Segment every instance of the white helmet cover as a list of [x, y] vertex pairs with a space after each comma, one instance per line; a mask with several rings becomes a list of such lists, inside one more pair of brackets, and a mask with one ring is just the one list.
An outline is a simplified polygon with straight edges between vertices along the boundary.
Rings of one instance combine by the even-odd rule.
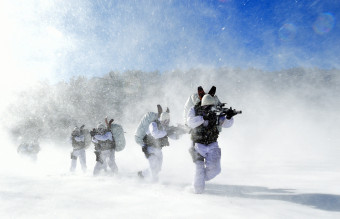
[[201, 104], [201, 106], [214, 105], [215, 105], [215, 98], [213, 97], [209, 94], [205, 94], [202, 99]]
[[165, 112], [161, 113], [159, 120], [162, 122], [166, 120], [170, 120], [170, 114], [168, 112]]
[[106, 128], [104, 124], [100, 123], [99, 125], [98, 123], [97, 129], [104, 129], [102, 130], [106, 129]]
[[72, 134], [78, 136], [76, 135], [80, 135], [80, 129], [77, 127], [76, 126], [72, 132]]

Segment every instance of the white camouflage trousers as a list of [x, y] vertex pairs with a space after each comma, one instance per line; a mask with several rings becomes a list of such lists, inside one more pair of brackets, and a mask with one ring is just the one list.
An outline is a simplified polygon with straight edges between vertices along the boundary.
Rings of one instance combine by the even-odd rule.
[[93, 173], [95, 175], [99, 174], [101, 170], [107, 171], [107, 166], [109, 166], [113, 173], [117, 173], [118, 172], [118, 168], [115, 162], [115, 150], [113, 149], [109, 149], [111, 150], [105, 150], [100, 152], [100, 160], [103, 162], [98, 161], [96, 162]]
[[143, 176], [146, 177], [152, 177], [150, 178], [154, 181], [158, 181], [158, 175], [162, 168], [163, 158], [162, 149], [160, 148], [152, 147], [149, 146], [147, 149], [150, 155], [147, 159], [148, 159], [149, 163], [149, 168], [142, 171]]
[[75, 158], [76, 159], [71, 159], [71, 166], [70, 170], [71, 172], [75, 171], [77, 165], [77, 161], [79, 157], [79, 161], [81, 165], [82, 170], [85, 172], [87, 168], [86, 163], [86, 156], [85, 149], [81, 149], [79, 150], [73, 150], [72, 154]]
[[220, 163], [221, 157], [221, 150], [219, 147], [217, 142], [215, 142], [208, 145], [204, 145], [196, 142], [194, 147], [196, 152], [197, 152], [204, 157], [204, 161], [200, 161], [200, 160], [195, 161], [196, 170], [194, 180], [194, 189], [195, 193], [201, 193], [204, 191], [205, 187], [205, 181], [208, 181], [212, 179], [218, 175], [221, 171], [221, 167]]

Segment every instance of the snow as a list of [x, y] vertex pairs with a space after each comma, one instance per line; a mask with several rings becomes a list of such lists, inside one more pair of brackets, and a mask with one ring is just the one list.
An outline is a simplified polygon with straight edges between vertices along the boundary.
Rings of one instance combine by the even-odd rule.
[[[338, 116], [339, 106], [336, 97], [337, 86], [327, 83], [315, 92], [315, 81], [310, 85], [306, 82], [299, 86], [278, 88], [269, 94], [262, 88], [245, 86], [243, 94], [227, 92], [238, 90], [239, 84], [223, 85], [223, 81], [216, 81], [212, 78], [203, 83], [204, 77], [195, 83], [209, 88], [213, 84], [217, 85], [219, 97], [238, 109], [243, 110], [243, 114], [235, 116], [234, 126], [221, 132], [218, 141], [222, 151], [222, 173], [207, 183], [205, 194], [193, 194], [191, 185], [195, 168], [188, 152], [191, 143], [188, 135], [176, 141], [170, 139], [170, 146], [163, 148], [164, 161], [159, 183], [138, 180], [137, 172], [149, 166], [140, 148], [134, 141], [134, 133], [142, 114], [156, 108], [156, 103], [171, 107], [171, 120], [173, 124], [182, 121], [182, 113], [185, 100], [191, 93], [185, 90], [179, 79], [168, 83], [163, 90], [182, 90], [186, 95], [178, 98], [176, 93], [167, 92], [165, 96], [159, 95], [158, 99], [145, 99], [137, 109], [124, 110], [124, 115], [130, 119], [121, 123], [124, 129], [127, 143], [123, 151], [116, 153], [116, 160], [119, 170], [119, 176], [105, 175], [94, 177], [92, 173], [95, 163], [95, 158], [92, 145], [87, 151], [87, 161], [88, 171], [83, 174], [78, 163], [76, 174], [69, 173], [71, 145], [65, 141], [59, 144], [52, 135], [62, 136], [54, 126], [44, 126], [44, 134], [40, 144], [41, 149], [36, 164], [21, 158], [16, 152], [17, 146], [9, 130], [0, 131], [2, 149], [0, 155], [0, 218], [194, 218], [340, 218], [340, 143], [338, 138], [340, 117]], [[7, 116], [3, 121], [16, 127], [19, 123]], [[48, 111], [58, 121], [64, 118]], [[86, 120], [87, 127], [91, 130], [91, 124]], [[47, 100], [42, 106], [51, 106]], [[64, 114], [72, 117], [71, 110]], [[115, 122], [122, 118], [115, 115]], [[92, 119], [105, 118], [98, 115]], [[149, 87], [151, 93], [155, 87]], [[30, 109], [22, 109], [30, 113]]]
[[267, 159], [257, 162], [251, 159], [233, 159], [230, 155], [235, 145], [222, 145], [222, 173], [207, 184], [206, 193], [199, 195], [192, 193], [191, 184], [194, 168], [187, 150], [190, 143], [188, 135], [177, 141], [171, 141], [171, 146], [163, 148], [164, 158], [164, 163], [159, 182], [153, 183], [142, 181], [136, 177], [136, 172], [142, 168], [147, 167], [147, 163], [139, 147], [133, 142], [133, 138], [127, 138], [127, 146], [126, 150], [116, 153], [117, 162], [120, 172], [118, 176], [103, 175], [93, 178], [92, 173], [95, 162], [93, 148], [87, 149], [87, 158], [88, 170], [85, 174], [81, 172], [79, 162], [75, 174], [69, 173], [70, 161], [69, 154], [70, 150], [63, 147], [57, 147], [51, 143], [44, 142], [36, 164], [19, 157], [7, 141], [6, 146], [6, 153], [1, 155], [0, 184], [0, 218], [192, 218], [323, 218], [335, 218], [340, 217], [340, 166], [337, 159], [330, 159], [326, 162], [289, 162], [289, 156], [285, 155], [275, 161], [271, 161]]

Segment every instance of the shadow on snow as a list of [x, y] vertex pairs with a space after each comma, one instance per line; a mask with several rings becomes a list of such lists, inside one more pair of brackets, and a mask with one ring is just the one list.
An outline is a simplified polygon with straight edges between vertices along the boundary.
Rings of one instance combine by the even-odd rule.
[[252, 186], [232, 185], [207, 184], [205, 194], [234, 197], [249, 198], [259, 199], [266, 200], [275, 200], [291, 202], [304, 205], [313, 207], [321, 210], [332, 211], [340, 211], [340, 195], [324, 194], [313, 193], [309, 194], [299, 194], [293, 193], [293, 190], [289, 189], [271, 189], [264, 187]]

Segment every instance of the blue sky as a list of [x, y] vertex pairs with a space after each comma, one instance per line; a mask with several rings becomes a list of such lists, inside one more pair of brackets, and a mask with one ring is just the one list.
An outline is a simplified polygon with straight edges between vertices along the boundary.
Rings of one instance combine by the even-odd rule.
[[117, 0], [113, 1], [105, 0], [44, 1], [30, 0], [21, 6], [15, 1], [7, 1], [8, 15], [17, 27], [12, 30], [12, 49], [17, 59], [34, 69], [45, 71], [60, 77], [69, 77], [73, 75], [97, 75], [104, 74], [112, 70], [118, 71], [131, 70], [156, 71], [168, 71], [174, 69], [185, 69], [201, 66], [215, 67], [219, 66], [240, 67], [245, 68], [252, 67], [272, 70], [297, 66], [329, 68], [338, 68], [340, 52], [340, 25], [338, 21], [340, 16], [340, 2], [335, 0], [288, 0], [284, 1], [276, 0], [172, 0], [139, 0], [129, 1]]

